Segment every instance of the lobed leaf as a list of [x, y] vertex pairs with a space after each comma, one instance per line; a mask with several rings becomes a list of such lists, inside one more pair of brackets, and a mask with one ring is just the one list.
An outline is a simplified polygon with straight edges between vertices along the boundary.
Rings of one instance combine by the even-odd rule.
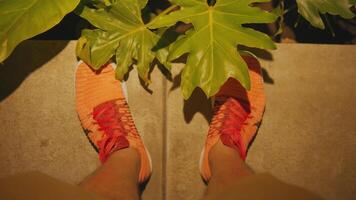
[[11, 53], [18, 44], [23, 41], [43, 32], [44, 32], [60, 22], [65, 15], [73, 10], [78, 4], [80, 0], [55, 0], [57, 1], [49, 0], [0, 0], [0, 62], [4, 61]]
[[332, 15], [339, 15], [344, 18], [349, 19], [350, 19], [356, 16], [353, 13], [350, 9], [351, 5], [353, 1], [345, 0], [297, 0], [298, 10], [299, 13], [315, 27], [322, 29], [325, 29], [325, 26], [321, 18], [320, 13], [324, 14], [328, 13]]
[[79, 41], [77, 47], [77, 55], [95, 69], [99, 69], [103, 65], [114, 55], [117, 64], [116, 73], [117, 78], [122, 80], [132, 64], [136, 64], [139, 75], [146, 83], [149, 83], [148, 75], [151, 64], [155, 57], [162, 63], [169, 66], [166, 62], [166, 58], [168, 54], [167, 49], [160, 49], [153, 52], [152, 49], [160, 39], [159, 36], [148, 29], [142, 20], [141, 11], [147, 2], [146, 0], [122, 0], [118, 1], [113, 1], [109, 7], [95, 9], [86, 7], [81, 11], [80, 16], [86, 19], [98, 29], [92, 30], [87, 30], [83, 31], [82, 36]]
[[217, 0], [214, 6], [209, 6], [206, 0], [171, 0], [172, 3], [180, 6], [180, 10], [171, 13], [165, 16], [160, 16], [149, 28], [155, 28], [171, 26], [179, 21], [187, 23], [192, 23], [194, 28], [190, 30], [170, 48], [169, 61], [173, 60], [186, 53], [189, 53], [186, 64], [182, 73], [181, 84], [183, 95], [185, 99], [189, 98], [191, 94], [196, 87], [201, 87], [208, 97], [213, 96], [226, 81], [230, 77], [237, 79], [245, 88], [250, 89], [250, 83], [247, 65], [240, 55], [237, 50], [237, 46], [240, 45], [265, 49], [274, 49], [275, 45], [268, 35], [242, 26], [243, 24], [256, 23], [269, 23], [275, 21], [277, 16], [273, 14], [251, 6], [252, 3], [259, 2], [267, 2], [270, 0]]

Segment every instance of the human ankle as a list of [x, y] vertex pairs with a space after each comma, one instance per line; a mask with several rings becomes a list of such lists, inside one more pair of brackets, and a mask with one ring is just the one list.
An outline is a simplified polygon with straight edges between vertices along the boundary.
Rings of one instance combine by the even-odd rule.
[[103, 196], [114, 196], [123, 191], [127, 193], [133, 194], [137, 193], [139, 185], [138, 180], [139, 173], [140, 167], [140, 161], [138, 152], [135, 149], [129, 148], [117, 151], [111, 154], [106, 162], [90, 176], [83, 181], [80, 185], [81, 186], [88, 190], [99, 194]]
[[[253, 173], [252, 171], [245, 163], [241, 158], [239, 154], [236, 150], [226, 146], [219, 140], [219, 141], [211, 150], [209, 154], [209, 164], [211, 169], [212, 177], [210, 178], [214, 179], [218, 178], [219, 179], [231, 179], [235, 180], [251, 174]], [[224, 180], [227, 181], [229, 180]]]
[[133, 165], [138, 168], [140, 165], [140, 156], [137, 150], [133, 148], [126, 148], [112, 153], [109, 157], [107, 162], [114, 162], [121, 161], [129, 162]]
[[[115, 152], [111, 154], [108, 160], [104, 164], [107, 168], [111, 168], [114, 171], [120, 170], [121, 172], [125, 171], [126, 172], [120, 176], [127, 177], [137, 177], [136, 181], [133, 179], [134, 183], [138, 185], [138, 179], [140, 168], [140, 156], [137, 150], [132, 148], [127, 148]], [[125, 168], [124, 170], [121, 168]]]

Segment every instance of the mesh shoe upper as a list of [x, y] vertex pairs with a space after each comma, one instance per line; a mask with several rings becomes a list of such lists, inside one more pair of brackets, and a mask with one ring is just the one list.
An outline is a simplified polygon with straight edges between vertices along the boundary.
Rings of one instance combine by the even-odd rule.
[[136, 128], [123, 92], [120, 81], [116, 80], [114, 69], [110, 65], [102, 67], [101, 71], [93, 71], [89, 66], [82, 62], [77, 68], [76, 77], [76, 104], [77, 112], [83, 128], [85, 130], [90, 141], [96, 148], [99, 152], [99, 157], [102, 162], [105, 162], [112, 153], [121, 149], [131, 147], [135, 149], [139, 152], [141, 160], [141, 166], [139, 180], [141, 182], [145, 181], [150, 176], [152, 168], [149, 155]]
[[204, 180], [209, 181], [211, 174], [208, 159], [210, 149], [221, 139], [222, 143], [238, 151], [242, 159], [246, 159], [247, 150], [250, 143], [255, 135], [262, 118], [265, 106], [265, 97], [263, 85], [263, 80], [259, 63], [254, 57], [249, 56], [244, 58], [249, 68], [249, 72], [251, 83], [251, 90], [247, 92], [237, 80], [230, 78], [221, 88], [215, 97], [214, 110], [214, 115], [210, 127], [203, 152], [202, 153], [200, 165], [200, 171]]

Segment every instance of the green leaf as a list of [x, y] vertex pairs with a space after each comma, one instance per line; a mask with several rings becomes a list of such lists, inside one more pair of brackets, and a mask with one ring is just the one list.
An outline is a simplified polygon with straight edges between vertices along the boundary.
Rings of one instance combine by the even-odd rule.
[[162, 63], [167, 65], [166, 60], [169, 52], [165, 49], [160, 49], [152, 52], [152, 49], [160, 38], [160, 36], [150, 31], [142, 21], [141, 11], [147, 2], [143, 0], [122, 0], [112, 3], [110, 7], [93, 9], [86, 7], [81, 11], [80, 16], [86, 19], [98, 29], [94, 30], [87, 30], [83, 31], [82, 36], [78, 42], [77, 49], [77, 55], [95, 69], [99, 69], [103, 65], [114, 55], [117, 64], [116, 73], [117, 78], [122, 80], [132, 64], [136, 64], [139, 75], [146, 83], [149, 83], [148, 75], [151, 64], [155, 57]]
[[275, 21], [277, 16], [262, 10], [256, 7], [251, 7], [250, 4], [256, 2], [266, 2], [270, 0], [217, 0], [214, 6], [209, 6], [206, 0], [172, 0], [171, 2], [180, 6], [180, 10], [171, 13], [156, 20], [150, 27], [155, 28], [174, 25], [178, 21], [193, 24], [194, 28], [186, 32], [185, 36], [177, 41], [170, 49], [169, 60], [173, 60], [186, 53], [189, 53], [186, 64], [182, 73], [181, 84], [183, 95], [185, 99], [189, 98], [191, 94], [196, 87], [201, 87], [208, 97], [213, 96], [226, 81], [230, 77], [237, 79], [245, 88], [250, 89], [250, 83], [247, 66], [237, 50], [237, 45], [242, 45], [252, 47], [267, 49], [274, 49], [275, 45], [269, 36], [249, 28], [243, 27], [242, 24], [255, 23], [269, 23]]
[[24, 40], [28, 39], [51, 28], [60, 22], [65, 15], [73, 10], [78, 4], [80, 0], [55, 0], [57, 1], [49, 0], [0, 0], [0, 62], [4, 61], [11, 53], [18, 44]]
[[325, 29], [325, 26], [321, 17], [319, 13], [324, 14], [328, 13], [332, 15], [339, 15], [344, 18], [349, 19], [353, 18], [355, 16], [350, 9], [351, 5], [349, 1], [350, 0], [297, 0], [298, 10], [299, 13], [315, 27], [322, 29]]
[[272, 12], [273, 13], [277, 16], [278, 16], [277, 25], [278, 23], [278, 28], [276, 32], [275, 32], [273, 36], [277, 36], [282, 34], [284, 30], [283, 24], [284, 26], [284, 21], [285, 7], [284, 2], [283, 0], [279, 0], [278, 5]]

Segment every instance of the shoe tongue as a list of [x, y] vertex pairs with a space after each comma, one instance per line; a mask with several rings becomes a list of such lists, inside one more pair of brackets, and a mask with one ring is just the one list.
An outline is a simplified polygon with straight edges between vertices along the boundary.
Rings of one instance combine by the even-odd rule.
[[99, 158], [101, 162], [102, 163], [106, 162], [109, 156], [113, 153], [119, 150], [124, 149], [130, 147], [129, 142], [125, 136], [121, 136], [115, 135], [117, 136], [110, 136], [112, 137], [107, 136], [101, 141], [99, 143]]
[[103, 103], [95, 107], [93, 111], [93, 117], [97, 122], [99, 126], [101, 131], [103, 131], [103, 139], [98, 142], [99, 152], [99, 157], [102, 163], [106, 161], [110, 154], [121, 149], [129, 147], [129, 143], [126, 137], [126, 133], [119, 121], [120, 117], [116, 107], [116, 100], [112, 100]]
[[225, 108], [223, 109], [224, 115], [226, 115], [225, 119], [223, 123], [228, 129], [230, 128], [234, 128], [234, 130], [239, 131], [241, 128], [244, 122], [247, 118], [250, 112], [250, 107], [249, 103], [244, 101], [233, 98], [228, 98], [224, 104]]
[[246, 158], [241, 148], [241, 130], [244, 124], [250, 113], [250, 105], [244, 101], [238, 100], [233, 98], [229, 98], [224, 104], [225, 108], [224, 111], [226, 115], [225, 119], [224, 119], [220, 137], [223, 144], [238, 151], [242, 159]]
[[98, 117], [99, 119], [102, 115], [106, 115], [103, 113], [107, 113], [107, 111], [111, 109], [114, 105], [115, 104], [111, 101], [107, 101], [107, 102], [102, 103], [93, 108], [93, 117], [96, 121]]
[[227, 98], [232, 97], [238, 99], [247, 100], [247, 92], [245, 88], [235, 79], [231, 78], [229, 78], [220, 89], [218, 93], [214, 96], [217, 98]]

